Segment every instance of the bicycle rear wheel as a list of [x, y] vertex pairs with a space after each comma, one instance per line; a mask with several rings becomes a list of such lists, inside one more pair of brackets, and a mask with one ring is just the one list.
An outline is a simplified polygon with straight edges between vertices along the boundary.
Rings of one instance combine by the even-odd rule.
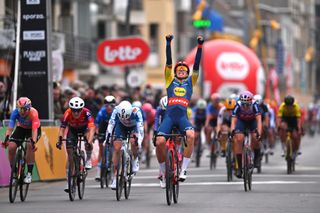
[[19, 184], [21, 172], [21, 166], [20, 164], [21, 160], [20, 154], [17, 154], [12, 165], [11, 172], [9, 188], [9, 199], [10, 203], [12, 203], [14, 202], [16, 197], [17, 191]]
[[69, 162], [68, 179], [68, 192], [70, 201], [74, 201], [76, 192], [77, 181], [76, 170], [75, 161], [76, 163], [76, 159], [74, 156], [73, 161], [74, 162]]
[[174, 203], [178, 203], [179, 191], [179, 182], [180, 166], [177, 152], [175, 150], [174, 155], [174, 160], [175, 170], [172, 172], [176, 173], [174, 174], [173, 185], [173, 199]]
[[77, 176], [77, 181], [78, 195], [80, 200], [83, 199], [85, 188], [85, 183], [87, 172], [85, 168], [85, 158], [84, 151], [80, 151], [80, 156], [78, 158], [79, 161], [78, 161], [77, 165], [79, 173]]
[[120, 156], [116, 173], [116, 198], [118, 202], [121, 198], [124, 182], [124, 176], [125, 160], [124, 151], [122, 150], [121, 149]]
[[21, 174], [19, 182], [20, 184], [20, 199], [22, 202], [26, 199], [29, 187], [29, 184], [28, 183], [24, 183], [25, 171], [25, 161], [23, 161], [22, 165], [21, 163], [21, 168], [22, 176]]
[[168, 205], [171, 205], [173, 196], [173, 176], [174, 178], [173, 171], [173, 153], [172, 151], [167, 149], [166, 156], [166, 175], [165, 173], [166, 181], [166, 200]]
[[132, 156], [130, 153], [128, 160], [128, 162], [126, 162], [126, 175], [125, 173], [126, 179], [124, 187], [125, 197], [127, 199], [128, 199], [130, 194], [131, 189], [132, 175]]

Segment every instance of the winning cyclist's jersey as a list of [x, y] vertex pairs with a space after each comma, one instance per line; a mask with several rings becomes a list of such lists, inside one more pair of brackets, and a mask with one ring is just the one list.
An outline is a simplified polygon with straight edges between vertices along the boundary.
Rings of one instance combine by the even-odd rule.
[[95, 126], [94, 123], [94, 119], [91, 114], [90, 110], [86, 108], [83, 108], [78, 119], [73, 117], [71, 109], [70, 108], [65, 111], [62, 122], [61, 123], [61, 128], [65, 128], [68, 126], [69, 126], [75, 129], [81, 129], [85, 127], [92, 128]]
[[22, 117], [19, 113], [18, 109], [13, 110], [13, 111], [10, 117], [9, 126], [7, 127], [11, 128], [14, 128], [17, 120], [17, 126], [27, 129], [38, 129], [40, 125], [40, 121], [38, 116], [38, 112], [35, 108], [31, 107], [29, 113], [26, 117]]
[[164, 118], [166, 110], [163, 110], [160, 106], [158, 107], [157, 107], [155, 116], [154, 125], [154, 130], [157, 131]]
[[232, 110], [227, 110], [227, 109], [224, 105], [220, 110], [218, 115], [217, 124], [220, 125], [225, 124], [230, 125], [231, 123], [232, 114]]
[[253, 103], [249, 108], [245, 110], [245, 109], [242, 105], [241, 107], [241, 102], [238, 102], [235, 107], [233, 111], [232, 117], [236, 117], [241, 120], [246, 121], [251, 121], [256, 119], [256, 116], [261, 114], [259, 107], [257, 104], [258, 103]]
[[211, 116], [211, 120], [216, 120], [218, 119], [219, 111], [223, 106], [220, 102], [219, 105], [217, 107], [215, 106], [211, 103], [209, 103], [207, 107], [207, 116]]
[[120, 120], [118, 116], [117, 115], [117, 108], [116, 106], [112, 113], [111, 118], [110, 118], [107, 130], [107, 134], [112, 134], [114, 129], [116, 125], [121, 124], [125, 127], [130, 128], [136, 128], [138, 135], [138, 142], [140, 145], [142, 141], [144, 136], [144, 127], [142, 113], [140, 109], [141, 108], [135, 107], [132, 108], [132, 112], [130, 118], [126, 120]]
[[112, 111], [111, 112], [107, 112], [106, 108], [104, 105], [99, 111], [95, 120], [95, 123], [96, 127], [99, 127], [99, 125], [102, 121], [107, 122], [108, 122], [111, 117]]
[[186, 116], [187, 114], [187, 110], [189, 103], [191, 97], [193, 92], [193, 86], [195, 85], [198, 78], [198, 72], [192, 72], [192, 76], [188, 77], [186, 80], [181, 82], [173, 76], [172, 67], [171, 65], [166, 65], [165, 69], [165, 73], [166, 85], [168, 99], [167, 112], [169, 116], [177, 117]]
[[301, 115], [300, 106], [296, 103], [292, 104], [294, 105], [289, 107], [284, 104], [286, 103], [282, 103], [279, 108], [278, 113], [278, 117], [301, 117]]

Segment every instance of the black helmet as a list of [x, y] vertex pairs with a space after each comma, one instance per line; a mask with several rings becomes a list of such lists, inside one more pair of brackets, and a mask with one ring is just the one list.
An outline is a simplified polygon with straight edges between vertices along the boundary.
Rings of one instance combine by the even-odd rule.
[[289, 95], [287, 95], [284, 99], [285, 105], [291, 106], [292, 104], [293, 106], [294, 101], [295, 101], [293, 96]]

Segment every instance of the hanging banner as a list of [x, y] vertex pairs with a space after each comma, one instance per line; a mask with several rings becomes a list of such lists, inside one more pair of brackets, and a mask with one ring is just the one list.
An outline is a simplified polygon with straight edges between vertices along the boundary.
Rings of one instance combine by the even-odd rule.
[[49, 108], [48, 85], [48, 60], [47, 15], [47, 0], [21, 0], [21, 24], [20, 63], [18, 90], [18, 97], [25, 96], [30, 98], [34, 107], [38, 110], [40, 119], [49, 119]]

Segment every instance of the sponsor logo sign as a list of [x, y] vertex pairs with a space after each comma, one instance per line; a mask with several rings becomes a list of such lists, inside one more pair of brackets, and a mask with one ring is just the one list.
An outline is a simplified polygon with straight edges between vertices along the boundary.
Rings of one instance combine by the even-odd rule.
[[133, 64], [139, 64], [144, 62], [147, 58], [149, 54], [149, 48], [145, 41], [140, 38], [127, 38], [123, 39], [107, 40], [99, 44], [96, 52], [97, 58], [100, 64], [104, 66], [119, 66]]
[[175, 105], [181, 105], [185, 107], [188, 107], [189, 102], [188, 100], [184, 98], [180, 98], [172, 97], [173, 98], [169, 98], [168, 101], [168, 106]]
[[177, 96], [181, 97], [185, 95], [186, 93], [186, 89], [182, 87], [175, 87], [174, 90], [174, 94]]
[[23, 40], [29, 41], [32, 40], [44, 40], [45, 38], [45, 32], [43, 31], [23, 31]]
[[218, 57], [216, 61], [216, 68], [218, 72], [219, 75], [223, 78], [229, 80], [241, 80], [247, 77], [247, 76], [249, 72], [249, 66], [247, 61], [244, 56], [239, 53], [235, 52], [229, 52], [225, 53], [221, 53]]
[[22, 19], [26, 21], [36, 20], [40, 20], [45, 19], [45, 16], [42, 14], [24, 14], [23, 16], [22, 14]]
[[23, 56], [24, 58], [28, 58], [30, 62], [42, 61], [40, 60], [46, 57], [46, 51], [42, 50], [40, 51], [23, 51]]
[[39, 5], [40, 4], [40, 0], [26, 0], [26, 4], [29, 5]]

